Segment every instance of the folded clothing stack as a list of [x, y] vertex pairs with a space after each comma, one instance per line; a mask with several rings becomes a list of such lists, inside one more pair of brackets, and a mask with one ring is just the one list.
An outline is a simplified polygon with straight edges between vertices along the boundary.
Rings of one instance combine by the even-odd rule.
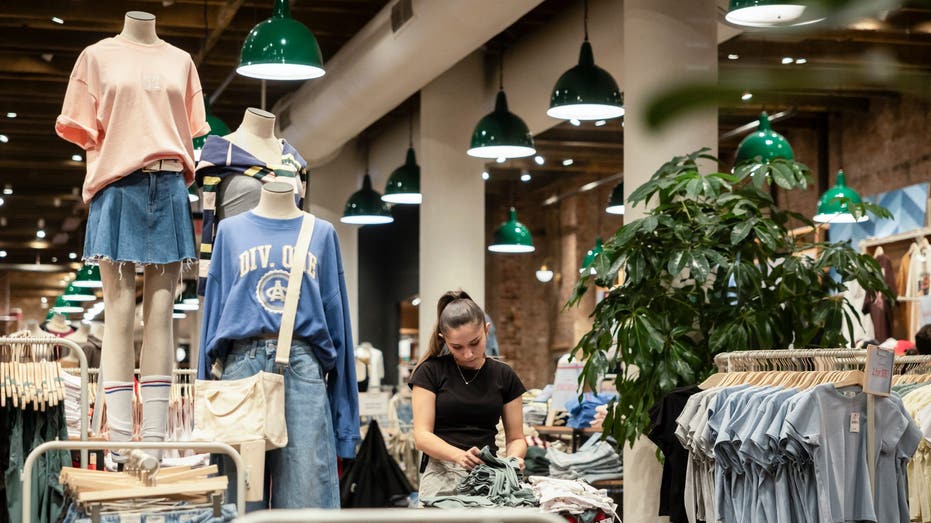
[[554, 478], [575, 479], [582, 479], [589, 482], [604, 480], [619, 479], [623, 478], [623, 465], [620, 457], [612, 444], [607, 441], [600, 441], [600, 435], [595, 434], [574, 453], [566, 453], [553, 448], [548, 448], [546, 456], [550, 460], [549, 475]]
[[537, 402], [533, 402], [525, 403], [523, 406], [523, 414], [524, 422], [531, 426], [536, 425], [541, 425], [545, 424], [548, 408], [547, 403], [543, 402]]
[[444, 508], [455, 508], [485, 506], [536, 507], [538, 503], [533, 491], [525, 484], [521, 483], [518, 463], [516, 458], [499, 458], [493, 455], [486, 445], [482, 450], [480, 457], [484, 462], [469, 471], [469, 475], [457, 486], [458, 495], [425, 497], [421, 499], [424, 506]]
[[529, 479], [534, 493], [539, 499], [541, 509], [547, 512], [576, 514], [580, 514], [593, 510], [599, 510], [612, 516], [616, 513], [617, 505], [607, 494], [605, 490], [598, 489], [579, 481], [537, 476], [531, 476]]
[[585, 393], [581, 402], [575, 396], [565, 403], [566, 408], [569, 413], [568, 426], [574, 428], [585, 428], [589, 427], [595, 418], [596, 408], [601, 405], [605, 405], [617, 397], [616, 393], [603, 393], [597, 394], [589, 393]]

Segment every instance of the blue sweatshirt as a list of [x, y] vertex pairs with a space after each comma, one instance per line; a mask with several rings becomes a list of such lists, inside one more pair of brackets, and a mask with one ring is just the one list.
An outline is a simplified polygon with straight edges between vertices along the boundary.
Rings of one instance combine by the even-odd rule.
[[[214, 360], [224, 358], [232, 341], [267, 334], [276, 334], [280, 328], [291, 258], [303, 217], [282, 220], [260, 217], [251, 211], [224, 219], [219, 225], [206, 284], [200, 359], [198, 377], [207, 380]], [[338, 456], [352, 458], [359, 435], [358, 390], [356, 381], [349, 308], [337, 235], [331, 223], [317, 218], [315, 224], [296, 316], [294, 336], [308, 340], [327, 375], [327, 386]]]

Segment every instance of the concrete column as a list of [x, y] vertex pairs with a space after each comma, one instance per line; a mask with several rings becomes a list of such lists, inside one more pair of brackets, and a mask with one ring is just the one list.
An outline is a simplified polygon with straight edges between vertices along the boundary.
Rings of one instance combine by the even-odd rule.
[[436, 317], [435, 303], [446, 290], [463, 288], [484, 308], [485, 266], [484, 195], [485, 189], [481, 174], [484, 160], [469, 157], [466, 153], [475, 123], [493, 108], [493, 94], [486, 76], [481, 52], [474, 52], [421, 90], [420, 135], [419, 155], [421, 168], [421, 188], [423, 196], [420, 218], [420, 241], [419, 284], [422, 301], [419, 317], [419, 339], [421, 352], [426, 350]]
[[[624, 46], [623, 75], [625, 104], [624, 155], [625, 200], [630, 193], [645, 182], [664, 163], [676, 155], [685, 154], [702, 147], [712, 147], [712, 155], [717, 153], [717, 109], [710, 109], [686, 114], [657, 133], [648, 129], [643, 120], [647, 104], [653, 96], [678, 82], [695, 80], [714, 81], [717, 76], [717, 16], [715, 0], [696, 0], [688, 2], [677, 0], [625, 0], [623, 23]], [[624, 521], [657, 522], [667, 519], [657, 517], [661, 477], [661, 468], [655, 457], [656, 448], [644, 437], [632, 447], [624, 449], [625, 477], [624, 502]], [[627, 204], [626, 223], [644, 216], [645, 208], [642, 204], [634, 208]]]

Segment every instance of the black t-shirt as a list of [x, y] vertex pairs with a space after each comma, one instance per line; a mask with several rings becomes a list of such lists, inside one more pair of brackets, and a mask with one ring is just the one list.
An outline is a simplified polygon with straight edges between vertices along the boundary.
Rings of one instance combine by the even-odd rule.
[[650, 424], [647, 437], [655, 443], [663, 453], [665, 458], [661, 485], [659, 515], [670, 516], [670, 523], [688, 523], [684, 502], [684, 490], [689, 453], [675, 436], [676, 420], [683, 410], [690, 396], [700, 391], [695, 385], [673, 389], [650, 409]]
[[434, 433], [446, 442], [463, 450], [473, 447], [481, 448], [487, 444], [494, 454], [497, 450], [495, 443], [496, 426], [502, 415], [504, 405], [522, 395], [527, 390], [514, 372], [508, 365], [488, 357], [479, 371], [463, 368], [458, 369], [453, 357], [449, 354], [428, 359], [415, 370], [409, 382], [410, 387], [419, 386], [436, 394]]

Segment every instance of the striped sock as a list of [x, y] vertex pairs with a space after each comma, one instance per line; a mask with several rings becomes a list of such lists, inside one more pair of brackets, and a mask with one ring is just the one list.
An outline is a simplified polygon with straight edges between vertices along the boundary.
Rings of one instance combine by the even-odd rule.
[[[157, 442], [164, 441], [167, 431], [168, 406], [170, 389], [173, 377], [162, 375], [151, 375], [140, 378], [140, 391], [143, 408], [142, 421], [142, 441]], [[157, 453], [148, 452], [152, 455]]]
[[[131, 440], [133, 427], [132, 416], [133, 382], [111, 381], [104, 381], [104, 386], [107, 421], [109, 428], [109, 441], [122, 442]], [[126, 457], [121, 455], [116, 451], [111, 451], [111, 456], [116, 463], [125, 463]]]

